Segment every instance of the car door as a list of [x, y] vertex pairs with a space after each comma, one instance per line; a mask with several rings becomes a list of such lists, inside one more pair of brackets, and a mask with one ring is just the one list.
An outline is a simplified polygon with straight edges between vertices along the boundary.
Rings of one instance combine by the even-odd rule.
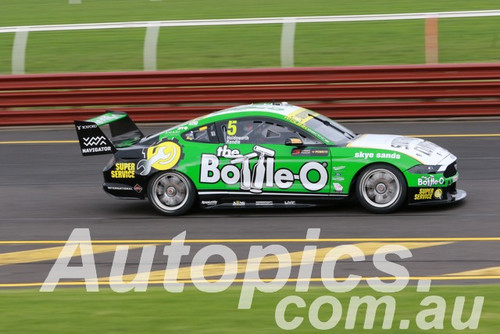
[[297, 127], [282, 121], [270, 118], [261, 118], [245, 117], [225, 120], [217, 123], [217, 127], [222, 143], [217, 152], [218, 166], [220, 173], [220, 180], [228, 190], [246, 193], [269, 195], [285, 193], [291, 195], [328, 194], [330, 190], [329, 173], [330, 156], [328, 148], [321, 142]]

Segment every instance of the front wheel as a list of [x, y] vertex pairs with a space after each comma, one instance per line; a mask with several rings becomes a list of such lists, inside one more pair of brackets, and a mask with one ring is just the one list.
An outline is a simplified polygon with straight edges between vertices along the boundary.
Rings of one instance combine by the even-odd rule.
[[361, 204], [368, 210], [375, 213], [388, 213], [393, 212], [400, 208], [404, 203], [406, 199], [407, 188], [407, 184], [405, 179], [401, 172], [396, 168], [392, 166], [383, 164], [375, 164], [370, 166], [363, 171], [358, 179], [356, 190], [357, 196]]
[[195, 198], [195, 192], [193, 184], [187, 177], [180, 173], [172, 171], [157, 174], [150, 179], [148, 186], [148, 197], [150, 202], [155, 209], [165, 215], [180, 215], [186, 213], [193, 205]]

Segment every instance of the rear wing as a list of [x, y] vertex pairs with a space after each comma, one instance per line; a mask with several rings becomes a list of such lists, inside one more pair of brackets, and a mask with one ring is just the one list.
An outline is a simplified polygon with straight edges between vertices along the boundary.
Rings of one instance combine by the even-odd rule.
[[[116, 152], [117, 148], [130, 146], [134, 144], [144, 137], [143, 133], [139, 129], [135, 123], [131, 120], [127, 113], [115, 111], [106, 111], [106, 113], [94, 118], [84, 121], [74, 121], [75, 126], [79, 141], [82, 155], [86, 156], [90, 155], [111, 154]], [[107, 137], [100, 127], [108, 124], [111, 135], [111, 140]]]

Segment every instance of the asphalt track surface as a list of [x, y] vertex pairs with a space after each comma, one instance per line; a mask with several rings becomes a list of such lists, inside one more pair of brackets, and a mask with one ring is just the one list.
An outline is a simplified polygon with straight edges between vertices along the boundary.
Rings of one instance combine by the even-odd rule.
[[[245, 260], [252, 245], [280, 244], [292, 252], [301, 252], [305, 245], [317, 245], [320, 249], [344, 244], [356, 244], [366, 251], [366, 261], [354, 263], [351, 259], [341, 260], [336, 268], [336, 277], [345, 277], [350, 274], [386, 276], [375, 269], [370, 256], [382, 244], [400, 244], [411, 248], [412, 257], [401, 260], [394, 254], [388, 258], [405, 266], [414, 278], [429, 278], [434, 282], [450, 284], [480, 284], [500, 282], [500, 207], [498, 192], [500, 184], [500, 119], [482, 120], [399, 121], [395, 122], [343, 122], [357, 133], [387, 133], [409, 135], [427, 135], [429, 140], [448, 149], [458, 157], [460, 177], [458, 187], [468, 192], [468, 198], [462, 203], [446, 206], [406, 208], [391, 215], [377, 215], [366, 212], [354, 201], [338, 203], [329, 207], [308, 209], [216, 210], [198, 210], [181, 217], [165, 217], [156, 213], [146, 201], [122, 201], [107, 196], [102, 190], [102, 169], [111, 156], [81, 157], [73, 127], [22, 127], [0, 128], [0, 177], [0, 288], [35, 286], [44, 281], [65, 241], [75, 228], [88, 228], [95, 243], [98, 277], [109, 277], [114, 253], [107, 248], [100, 249], [97, 245], [135, 244], [157, 244], [153, 270], [164, 271], [166, 262], [162, 248], [172, 238], [185, 231], [191, 251], [182, 261], [183, 266], [196, 265], [190, 261], [197, 250], [209, 244], [224, 244], [231, 248], [240, 260]], [[136, 272], [140, 253], [139, 249], [130, 250], [126, 272], [132, 274]], [[321, 229], [319, 242], [304, 241], [308, 228]], [[156, 132], [165, 127], [157, 124], [140, 126], [147, 135]], [[274, 270], [261, 271], [261, 276], [272, 278]], [[312, 277], [320, 278], [320, 267], [317, 263]], [[215, 255], [210, 262], [216, 266], [222, 260]], [[298, 267], [294, 264], [291, 277], [297, 276]], [[73, 262], [77, 265], [80, 261], [76, 257]]]

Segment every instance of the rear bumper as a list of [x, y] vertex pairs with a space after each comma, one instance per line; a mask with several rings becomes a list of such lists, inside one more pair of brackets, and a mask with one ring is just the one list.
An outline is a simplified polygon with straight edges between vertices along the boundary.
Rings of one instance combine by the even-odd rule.
[[105, 182], [103, 185], [103, 190], [108, 194], [114, 197], [120, 198], [139, 199], [145, 199], [145, 192], [143, 187], [138, 183], [129, 183], [131, 184], [123, 183], [115, 183]]

